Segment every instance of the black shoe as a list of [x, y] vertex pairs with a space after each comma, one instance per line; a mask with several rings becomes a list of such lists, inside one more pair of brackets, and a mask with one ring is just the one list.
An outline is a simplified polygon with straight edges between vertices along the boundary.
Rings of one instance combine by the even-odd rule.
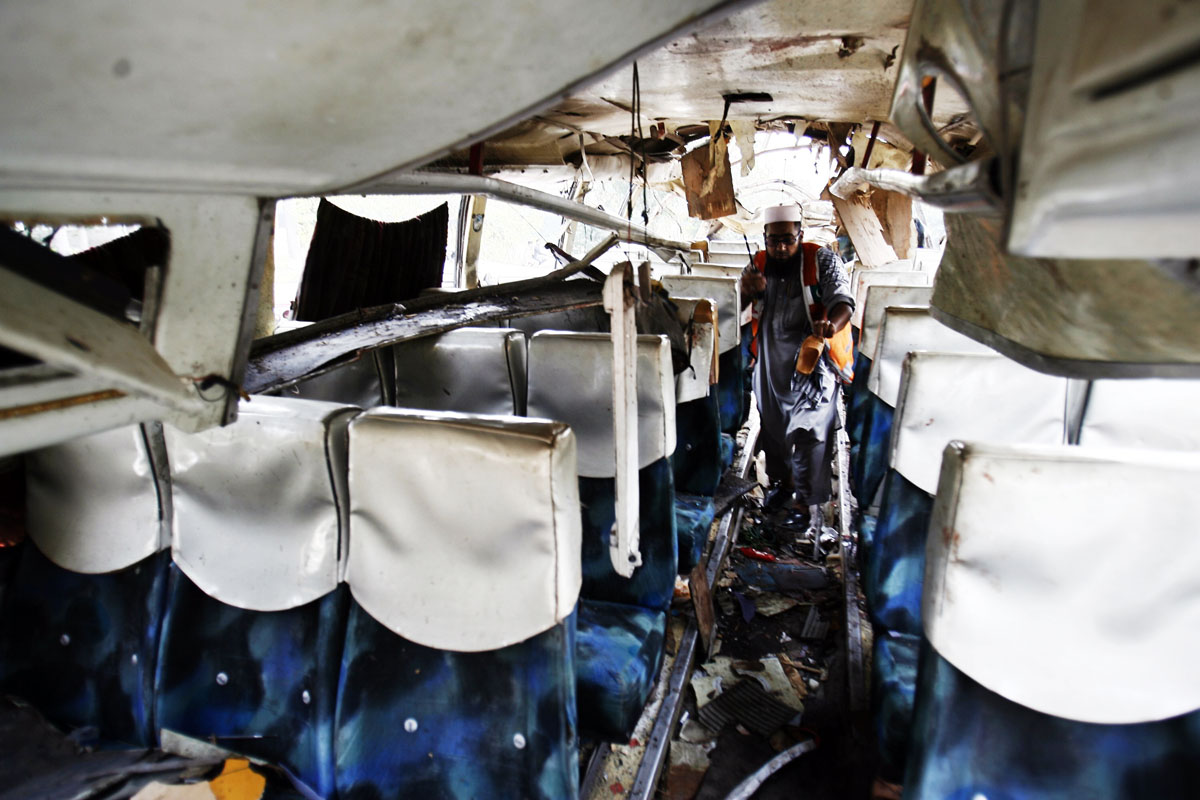
[[809, 512], [805, 509], [797, 508], [792, 508], [780, 524], [781, 527], [793, 530], [803, 531], [808, 529], [811, 519]]
[[789, 488], [781, 485], [777, 485], [766, 494], [763, 506], [764, 511], [769, 512], [777, 511], [785, 507], [792, 499], [793, 491]]

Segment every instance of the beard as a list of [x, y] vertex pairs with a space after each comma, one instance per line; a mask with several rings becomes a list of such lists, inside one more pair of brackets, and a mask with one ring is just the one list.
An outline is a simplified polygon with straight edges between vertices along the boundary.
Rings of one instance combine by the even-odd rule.
[[783, 259], [777, 259], [772, 257], [768, 251], [767, 255], [764, 274], [768, 277], [790, 278], [795, 275], [799, 275], [802, 268], [802, 250], [799, 245], [793, 255]]

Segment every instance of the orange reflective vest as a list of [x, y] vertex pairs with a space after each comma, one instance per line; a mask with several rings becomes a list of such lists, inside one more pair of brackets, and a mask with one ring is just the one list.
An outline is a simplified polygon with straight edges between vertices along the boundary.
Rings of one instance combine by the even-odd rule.
[[[802, 284], [809, 317], [810, 328], [813, 320], [826, 318], [827, 311], [813, 287], [819, 287], [819, 272], [816, 255], [821, 246], [810, 241], [801, 244], [802, 252]], [[852, 384], [854, 375], [854, 363], [853, 340], [850, 326], [848, 323], [827, 340], [826, 352], [840, 380], [845, 384]], [[759, 313], [757, 303], [751, 318], [751, 353], [757, 358]], [[766, 251], [761, 250], [754, 254], [753, 267], [765, 275]]]

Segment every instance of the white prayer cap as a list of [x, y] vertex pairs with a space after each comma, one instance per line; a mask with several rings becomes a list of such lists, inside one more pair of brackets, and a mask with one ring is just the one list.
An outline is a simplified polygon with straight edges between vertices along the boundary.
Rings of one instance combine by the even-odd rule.
[[802, 219], [800, 207], [793, 203], [764, 208], [764, 223], [769, 224], [777, 222], [791, 222], [800, 223]]

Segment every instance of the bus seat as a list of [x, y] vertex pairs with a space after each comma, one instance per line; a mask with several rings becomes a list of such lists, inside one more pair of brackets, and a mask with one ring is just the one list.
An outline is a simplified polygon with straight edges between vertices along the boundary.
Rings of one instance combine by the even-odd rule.
[[579, 605], [576, 650], [581, 730], [591, 737], [612, 742], [627, 742], [632, 728], [638, 719], [658, 677], [661, 666], [666, 632], [667, 614], [639, 608], [632, 613], [628, 605], [598, 601], [581, 601]]
[[877, 525], [870, 543], [864, 542], [863, 591], [875, 631], [873, 701], [879, 747], [885, 766], [898, 781], [903, 769], [921, 630], [921, 596], [925, 565], [925, 543], [944, 448], [954, 438], [1001, 443], [1064, 444], [1067, 380], [1036, 372], [997, 354], [988, 355], [918, 351], [906, 355], [895, 409], [889, 468], [884, 480]]
[[356, 360], [279, 390], [278, 395], [289, 398], [339, 403], [365, 408], [386, 404], [390, 401], [384, 387], [390, 388], [393, 380], [386, 350], [376, 350], [361, 355]]
[[615, 514], [615, 455], [612, 422], [612, 344], [609, 335], [541, 331], [530, 340], [529, 415], [566, 422], [574, 430], [578, 444], [578, 469], [583, 517], [583, 597], [665, 610], [670, 603], [678, 561], [674, 517], [674, 487], [669, 458], [675, 450], [674, 380], [666, 337], [643, 335], [638, 337], [638, 416], [641, 565], [628, 580], [612, 570], [608, 541]]
[[855, 491], [862, 508], [872, 507], [886, 472], [892, 422], [904, 359], [908, 352], [926, 350], [953, 353], [994, 353], [991, 349], [953, 330], [934, 319], [925, 307], [891, 306], [884, 309], [874, 346], [874, 354], [868, 382], [870, 396], [864, 409], [865, 421], [862, 427], [862, 438], [852, 466]]
[[907, 277], [894, 280], [924, 280], [924, 284], [894, 283], [883, 276], [897, 273], [869, 274], [860, 279], [856, 296], [856, 307], [850, 323], [858, 330], [854, 381], [847, 395], [846, 408], [847, 433], [853, 445], [860, 445], [863, 439], [866, 409], [870, 395], [869, 384], [871, 365], [878, 336], [878, 331], [886, 309], [893, 306], [928, 308], [932, 294], [927, 273], [907, 272], [898, 274]]
[[241, 408], [235, 424], [190, 435], [167, 429], [175, 514], [172, 569], [159, 670], [157, 720], [166, 741], [169, 733], [214, 743], [229, 750], [278, 763], [322, 797], [333, 793], [333, 712], [348, 603], [347, 590], [338, 587], [346, 541], [346, 428], [358, 409], [338, 404], [290, 398], [256, 397]]
[[[583, 528], [581, 607], [595, 600], [612, 604], [611, 612], [625, 614], [626, 622], [609, 630], [592, 623], [596, 616], [580, 612], [580, 639], [593, 644], [578, 653], [581, 731], [588, 735], [619, 741], [625, 738], [637, 722], [637, 712], [615, 721], [608, 712], [614, 708], [640, 709], [647, 699], [652, 683], [638, 684], [640, 695], [622, 703], [593, 704], [590, 699], [626, 695], [627, 679], [601, 684], [592, 682], [608, 674], [623, 676], [630, 671], [657, 677], [663, 648], [629, 650], [623, 630], [665, 631], [666, 610], [672, 598], [679, 561], [674, 483], [669, 460], [675, 448], [674, 382], [668, 345], [664, 337], [638, 336], [639, 496], [639, 537], [642, 562], [630, 579], [619, 576], [611, 566], [609, 539], [615, 518], [615, 467], [612, 425], [612, 345], [609, 335], [541, 331], [530, 340], [529, 414], [567, 422], [575, 432], [579, 450], [578, 469]], [[640, 660], [614, 672], [589, 660], [602, 652], [609, 661], [631, 655]], [[611, 646], [601, 649], [606, 636]]]
[[677, 493], [675, 504], [675, 520], [678, 533], [679, 553], [678, 574], [687, 575], [701, 561], [715, 515], [715, 507], [714, 498], [710, 496]]
[[580, 584], [580, 521], [574, 437], [566, 425], [544, 420], [378, 409], [363, 414], [350, 425], [350, 545], [345, 578], [353, 595], [338, 687], [335, 745], [338, 797], [514, 797], [573, 798], [578, 790], [575, 676], [575, 610]]
[[1200, 451], [1200, 381], [1183, 379], [1108, 379], [1092, 381], [1088, 393], [1079, 439], [1080, 446], [1110, 446]]
[[925, 644], [919, 671], [912, 744], [905, 777], [905, 798], [990, 797], [1087, 798], [1193, 797], [1200, 788], [1194, 765], [1200, 760], [1200, 685], [1195, 679], [1200, 598], [1194, 590], [1200, 543], [1195, 534], [1200, 500], [1193, 488], [1200, 477], [1200, 456], [1194, 453], [1071, 447], [994, 446], [956, 442], [946, 447], [928, 540], [923, 615]]
[[564, 310], [507, 319], [507, 326], [522, 332], [527, 341], [536, 333], [543, 330], [553, 330], [570, 332], [607, 333], [611, 330], [610, 318], [601, 306], [591, 306], [583, 308]]
[[741, 308], [740, 281], [736, 278], [714, 277], [691, 275], [664, 275], [660, 281], [671, 297], [706, 297], [715, 301], [717, 309], [718, 345], [719, 362], [718, 369], [718, 396], [722, 431], [734, 435], [746, 420], [749, 410], [744, 401], [744, 375], [746, 363], [743, 358], [741, 330]]
[[393, 348], [396, 379], [395, 405], [400, 407], [479, 414], [524, 415], [526, 396], [526, 342], [522, 332], [509, 328], [478, 328], [468, 327], [401, 343]]
[[716, 303], [706, 298], [672, 297], [680, 321], [688, 338], [690, 367], [675, 377], [676, 391], [676, 448], [671, 460], [676, 492], [676, 523], [679, 545], [679, 573], [686, 574], [695, 566], [702, 554], [715, 508], [712, 500], [725, 467], [722, 462], [722, 436], [716, 386], [710, 382], [716, 368]]
[[27, 454], [27, 540], [21, 548], [0, 618], [0, 691], [25, 698], [55, 724], [68, 728], [91, 728], [99, 739], [151, 747], [157, 738], [153, 722], [154, 683], [169, 555], [169, 539], [160, 500], [160, 490], [141, 426], [133, 425], [81, 438]]
[[688, 368], [675, 377], [676, 401], [676, 450], [671, 459], [677, 492], [713, 496], [719, 483], [723, 469], [721, 463], [719, 406], [716, 387], [709, 381], [716, 367], [714, 363], [716, 339], [714, 322], [715, 306], [709, 299], [672, 297], [686, 335], [690, 335], [689, 347], [690, 363]]

